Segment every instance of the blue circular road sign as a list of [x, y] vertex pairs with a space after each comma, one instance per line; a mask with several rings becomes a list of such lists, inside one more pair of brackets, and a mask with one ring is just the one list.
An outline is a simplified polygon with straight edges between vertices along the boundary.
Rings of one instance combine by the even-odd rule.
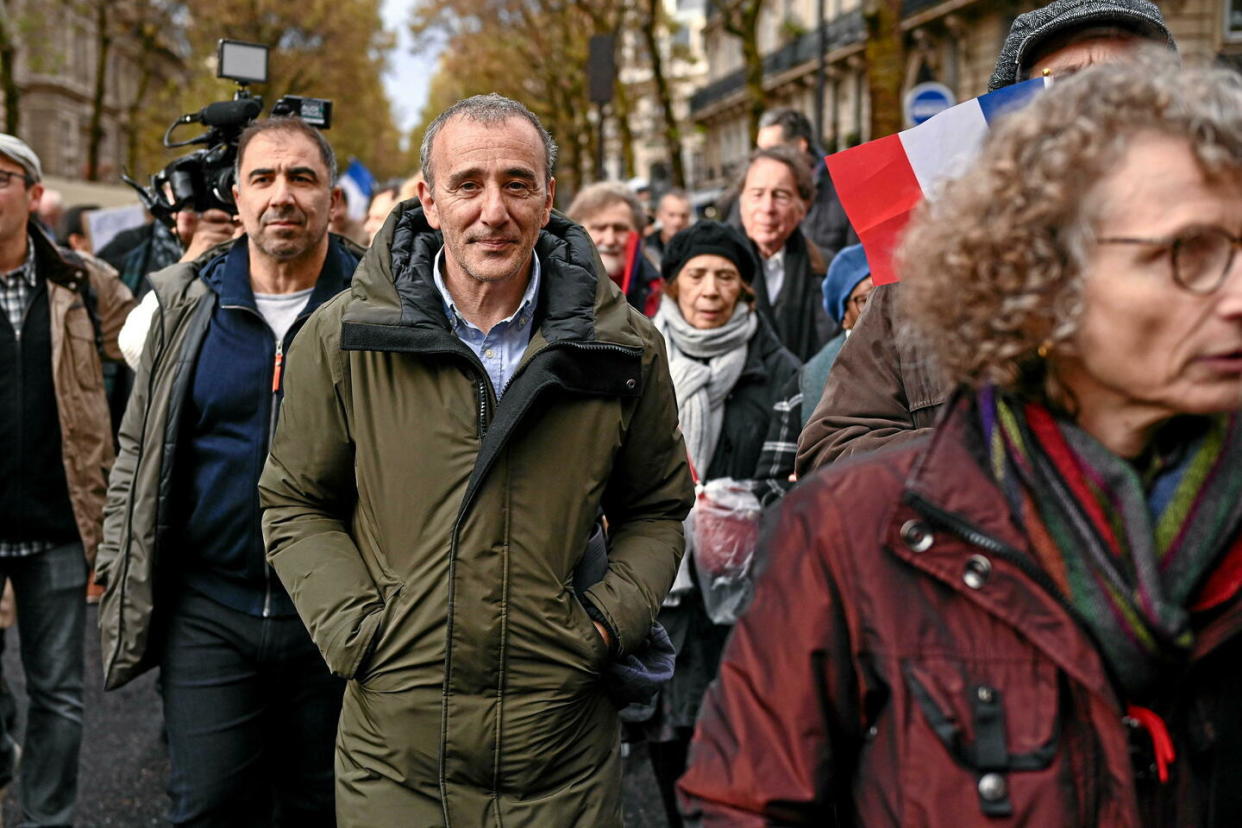
[[907, 93], [904, 99], [904, 113], [907, 125], [914, 126], [920, 124], [956, 103], [956, 98], [952, 90], [943, 84], [936, 82], [925, 82], [912, 87]]

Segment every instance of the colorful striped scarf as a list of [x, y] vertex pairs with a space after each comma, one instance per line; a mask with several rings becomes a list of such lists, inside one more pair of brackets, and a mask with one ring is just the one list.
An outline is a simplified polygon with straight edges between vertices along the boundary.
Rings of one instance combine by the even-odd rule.
[[1161, 429], [1155, 450], [1137, 465], [1118, 457], [1080, 428], [1038, 404], [1014, 399], [989, 386], [978, 393], [978, 408], [991, 470], [1010, 504], [1016, 522], [1025, 529], [1033, 555], [1092, 634], [1104, 658], [1124, 691], [1134, 698], [1144, 698], [1154, 687], [1163, 668], [1185, 660], [1193, 641], [1189, 603], [1226, 550], [1237, 544], [1242, 520], [1242, 418], [1237, 413], [1207, 418], [1177, 418]]

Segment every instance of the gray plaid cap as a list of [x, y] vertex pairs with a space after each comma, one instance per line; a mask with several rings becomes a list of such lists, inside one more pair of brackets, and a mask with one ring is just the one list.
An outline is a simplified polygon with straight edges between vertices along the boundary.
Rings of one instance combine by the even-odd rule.
[[1056, 0], [1016, 18], [1002, 47], [988, 89], [992, 91], [1015, 83], [1020, 79], [1023, 68], [1040, 46], [1053, 37], [1069, 30], [1111, 26], [1131, 31], [1140, 36], [1163, 43], [1176, 51], [1176, 43], [1166, 24], [1159, 8], [1148, 0]]

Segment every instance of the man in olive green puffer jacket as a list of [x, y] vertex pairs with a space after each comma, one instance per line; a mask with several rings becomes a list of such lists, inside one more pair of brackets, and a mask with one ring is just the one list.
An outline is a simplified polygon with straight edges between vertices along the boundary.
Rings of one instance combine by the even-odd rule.
[[[683, 550], [682, 523], [693, 497], [666, 358], [658, 333], [605, 276], [586, 231], [552, 212], [554, 147], [535, 117], [519, 104], [492, 94], [463, 101], [446, 111], [426, 133], [421, 198], [396, 207], [357, 271], [351, 289], [316, 311], [289, 355], [283, 415], [260, 486], [269, 558], [333, 672], [349, 678], [337, 741], [337, 819], [341, 826], [620, 826], [619, 723], [600, 676], [610, 662], [641, 647], [676, 571]], [[609, 570], [580, 600], [572, 588], [573, 573], [601, 510], [609, 523]]]

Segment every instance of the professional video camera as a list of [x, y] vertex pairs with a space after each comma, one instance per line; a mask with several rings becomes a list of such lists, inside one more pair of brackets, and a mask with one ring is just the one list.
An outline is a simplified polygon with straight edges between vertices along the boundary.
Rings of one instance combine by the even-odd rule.
[[[214, 208], [233, 213], [234, 164], [241, 132], [262, 114], [263, 99], [248, 92], [247, 84], [267, 82], [268, 46], [222, 39], [218, 43], [217, 76], [235, 81], [239, 87], [232, 100], [210, 103], [197, 112], [182, 115], [169, 126], [163, 137], [163, 147], [172, 148], [199, 145], [207, 145], [173, 161], [151, 178], [150, 187], [144, 188], [127, 175], [122, 178], [137, 190], [144, 205], [158, 219], [172, 228], [175, 212], [186, 208], [201, 212]], [[271, 116], [297, 116], [321, 130], [330, 128], [332, 101], [286, 94], [272, 106]], [[192, 123], [202, 124], [208, 131], [191, 139], [174, 142], [171, 137], [177, 128]]]

